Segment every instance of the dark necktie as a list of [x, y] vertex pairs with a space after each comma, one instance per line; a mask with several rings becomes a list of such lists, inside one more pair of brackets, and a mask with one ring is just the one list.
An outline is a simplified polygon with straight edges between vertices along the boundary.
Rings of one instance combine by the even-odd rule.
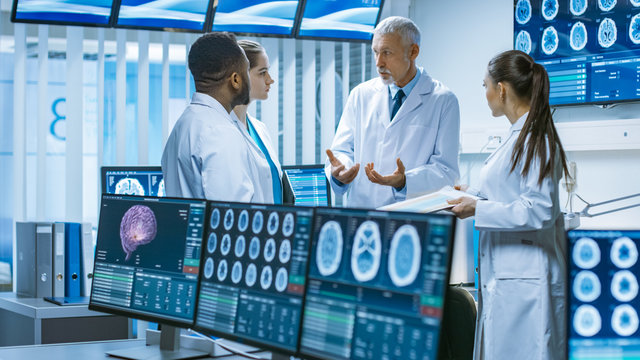
[[391, 115], [391, 119], [392, 121], [394, 117], [398, 111], [402, 104], [405, 95], [402, 89], [400, 89], [396, 94], [394, 97], [394, 102]]

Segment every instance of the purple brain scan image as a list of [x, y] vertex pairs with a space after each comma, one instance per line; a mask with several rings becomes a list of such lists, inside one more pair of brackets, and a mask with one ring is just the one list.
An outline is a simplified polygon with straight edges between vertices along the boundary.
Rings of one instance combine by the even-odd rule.
[[132, 253], [136, 250], [138, 246], [147, 244], [155, 239], [157, 232], [157, 223], [155, 215], [149, 207], [142, 205], [135, 205], [126, 211], [121, 221], [120, 228], [120, 236], [123, 249], [126, 254], [125, 261], [129, 260]]

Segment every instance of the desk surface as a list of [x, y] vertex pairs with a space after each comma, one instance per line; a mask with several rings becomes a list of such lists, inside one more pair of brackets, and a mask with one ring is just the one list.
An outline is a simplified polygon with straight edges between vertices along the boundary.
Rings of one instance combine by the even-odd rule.
[[[107, 355], [105, 351], [138, 347], [145, 346], [145, 339], [135, 340], [120, 340], [80, 343], [62, 344], [21, 346], [7, 347], [0, 347], [0, 360], [15, 360], [38, 359], [57, 360], [80, 359], [86, 360], [101, 359], [116, 359]], [[232, 360], [241, 359], [247, 359], [233, 355], [226, 355], [228, 356], [216, 357], [215, 359]], [[271, 353], [265, 352], [255, 354], [265, 358], [270, 358]], [[213, 359], [210, 357], [204, 359]]]
[[15, 313], [33, 318], [38, 318], [42, 319], [55, 318], [85, 317], [98, 316], [108, 316], [108, 314], [88, 310], [88, 305], [71, 305], [61, 306], [48, 302], [41, 298], [25, 298], [17, 297], [16, 293], [0, 293], [0, 309], [11, 311]]

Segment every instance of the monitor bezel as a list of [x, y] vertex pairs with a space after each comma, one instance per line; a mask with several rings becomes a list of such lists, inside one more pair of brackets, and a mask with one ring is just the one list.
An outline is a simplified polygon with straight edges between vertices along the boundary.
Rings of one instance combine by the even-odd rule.
[[[295, 15], [293, 19], [293, 25], [289, 34], [276, 34], [266, 33], [246, 32], [226, 31], [234, 34], [239, 37], [253, 37], [276, 38], [294, 38], [298, 28], [299, 22], [299, 18], [301, 17], [303, 5], [303, 0], [297, 0], [298, 4]], [[219, 30], [213, 30], [213, 23], [215, 19], [215, 15], [217, 11], [218, 1], [214, 0], [211, 5], [209, 21], [205, 28], [207, 30], [204, 32], [222, 32]]]
[[[319, 214], [323, 214], [325, 210], [331, 212], [341, 211], [359, 213], [365, 212], [370, 213], [388, 213], [402, 217], [403, 215], [408, 216], [414, 216], [437, 217], [448, 218], [451, 228], [451, 232], [448, 253], [448, 263], [445, 278], [447, 279], [443, 294], [442, 318], [440, 320], [440, 326], [438, 330], [438, 339], [436, 357], [440, 351], [439, 347], [441, 335], [443, 337], [443, 329], [442, 322], [444, 318], [444, 313], [446, 305], [447, 290], [450, 285], [450, 279], [452, 264], [453, 254], [457, 224], [457, 218], [452, 214], [428, 213], [423, 213], [399, 211], [387, 211], [363, 208], [343, 208], [315, 207], [314, 218]], [[306, 307], [307, 287], [305, 287], [305, 300], [303, 303], [303, 308], [300, 334], [299, 335], [298, 349], [299, 355], [304, 357], [304, 359], [317, 360], [323, 360], [327, 358], [308, 353], [305, 353], [302, 349], [301, 344], [304, 321], [304, 308]], [[309, 281], [310, 261], [308, 261], [307, 276], [307, 286]], [[312, 229], [315, 234], [315, 220]], [[309, 256], [311, 256], [312, 249], [310, 247]], [[313, 243], [313, 239], [311, 239], [311, 246]]]
[[[186, 320], [170, 319], [162, 316], [125, 310], [121, 307], [112, 306], [100, 304], [96, 304], [92, 302], [93, 296], [93, 284], [92, 286], [89, 301], [88, 309], [142, 320], [145, 321], [155, 322], [181, 328], [190, 328], [195, 322], [195, 318], [197, 314], [197, 302], [198, 297], [195, 298], [193, 316], [190, 322]], [[167, 197], [159, 197], [147, 196], [127, 195], [101, 193], [99, 221], [102, 213], [102, 203], [106, 197], [118, 197], [136, 200], [160, 201], [169, 200], [175, 200], [201, 202], [205, 203], [205, 223], [208, 216], [207, 210], [208, 210], [206, 199]], [[97, 262], [97, 252], [94, 250], [94, 263], [93, 274], [95, 274], [95, 269]], [[198, 274], [196, 285], [197, 292], [199, 290], [200, 282], [200, 274]], [[98, 224], [98, 234], [100, 227]], [[97, 234], [96, 236], [96, 244], [97, 242]]]
[[42, 19], [38, 20], [32, 19], [16, 19], [18, 2], [21, 0], [13, 0], [10, 20], [14, 23], [18, 23], [52, 25], [79, 26], [85, 27], [108, 28], [112, 27], [114, 22], [115, 14], [114, 12], [120, 0], [112, 0], [111, 11], [109, 17], [109, 21], [104, 24], [85, 22], [66, 21], [46, 20]]
[[[302, 330], [303, 312], [305, 304], [308, 280], [308, 274], [311, 250], [310, 247], [307, 256], [307, 262], [305, 272], [305, 281], [302, 298], [298, 335], [295, 352], [290, 349], [276, 346], [271, 343], [256, 341], [235, 334], [231, 334], [203, 327], [197, 324], [197, 318], [199, 306], [199, 297], [203, 279], [204, 261], [201, 261], [198, 276], [198, 283], [196, 301], [196, 310], [192, 327], [195, 330], [204, 334], [210, 335], [223, 338], [243, 344], [259, 347], [259, 348], [280, 354], [292, 355], [296, 356], [299, 355], [300, 345]], [[313, 226], [315, 214], [315, 207], [305, 207], [280, 204], [267, 204], [234, 202], [225, 202], [221, 201], [207, 200], [207, 220], [210, 218], [213, 206], [231, 208], [235, 206], [242, 206], [248, 209], [257, 209], [269, 211], [268, 209], [273, 209], [278, 211], [278, 208], [290, 209], [293, 211], [311, 211], [310, 238], [314, 230]], [[201, 260], [205, 255], [206, 247], [201, 245]], [[203, 243], [205, 235], [208, 231], [203, 231]]]
[[[101, 166], [101, 192], [104, 194], [115, 195], [119, 194], [111, 194], [107, 193], [107, 187], [106, 180], [107, 172], [116, 171], [127, 171], [127, 169], [132, 169], [129, 171], [151, 172], [156, 171], [159, 169], [162, 173], [162, 166]], [[147, 197], [146, 195], [141, 197]], [[119, 170], [124, 169], [126, 170]]]
[[207, 7], [205, 14], [205, 19], [202, 27], [200, 30], [179, 28], [173, 27], [156, 27], [152, 26], [132, 25], [124, 25], [118, 24], [119, 15], [122, 1], [123, 0], [114, 0], [114, 4], [117, 1], [117, 6], [114, 6], [114, 10], [112, 16], [112, 28], [133, 29], [139, 30], [160, 31], [172, 32], [181, 33], [190, 33], [201, 34], [207, 32], [209, 21], [210, 23], [210, 17], [212, 17], [212, 8], [216, 0], [208, 0]]
[[[333, 207], [332, 200], [332, 196], [331, 192], [332, 192], [331, 186], [329, 181], [324, 170], [325, 168], [325, 164], [312, 164], [310, 165], [285, 165], [281, 166], [282, 174], [283, 198], [284, 201], [284, 193], [285, 185], [291, 186], [288, 178], [288, 174], [286, 174], [286, 170], [293, 169], [321, 169], [325, 176], [326, 185], [327, 189], [327, 207]], [[318, 207], [317, 205], [313, 207]]]
[[[365, 43], [363, 44], [371, 43], [373, 38], [373, 33], [370, 40], [362, 39], [344, 38], [336, 37], [310, 36], [300, 35], [300, 30], [301, 24], [303, 20], [304, 10], [308, 1], [311, 0], [299, 0], [304, 2], [298, 17], [296, 20], [296, 25], [295, 38], [302, 40], [310, 40], [327, 41], [342, 42]], [[375, 22], [373, 25], [374, 29], [379, 24], [385, 2], [385, 0], [380, 0], [380, 4], [377, 17]]]

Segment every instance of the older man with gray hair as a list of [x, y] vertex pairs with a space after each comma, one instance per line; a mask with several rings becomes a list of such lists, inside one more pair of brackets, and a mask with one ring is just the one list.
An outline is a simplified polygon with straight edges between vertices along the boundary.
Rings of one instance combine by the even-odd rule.
[[[430, 77], [424, 69], [416, 67], [415, 61], [420, 51], [420, 31], [414, 22], [406, 18], [395, 16], [382, 20], [374, 30], [372, 45], [379, 77], [360, 84], [351, 91], [330, 149], [326, 151], [328, 156], [325, 169], [333, 189], [338, 195], [347, 194], [347, 207], [375, 208], [440, 188], [445, 185], [453, 185], [459, 175], [458, 164], [459, 132], [459, 106], [456, 96], [440, 82]], [[359, 171], [362, 163], [365, 171]]]

